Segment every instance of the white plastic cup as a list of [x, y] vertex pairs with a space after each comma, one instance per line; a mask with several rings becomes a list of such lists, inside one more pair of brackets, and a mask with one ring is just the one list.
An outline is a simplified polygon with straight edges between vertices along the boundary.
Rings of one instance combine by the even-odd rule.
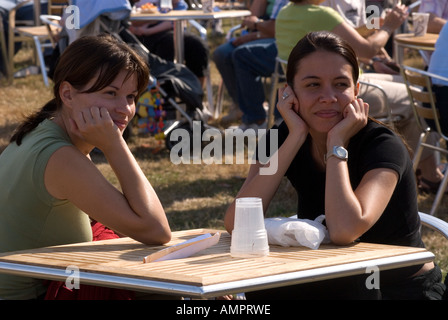
[[173, 8], [172, 4], [172, 0], [160, 0], [160, 12], [162, 13], [166, 13], [170, 12]]
[[413, 21], [414, 35], [417, 36], [422, 36], [426, 35], [429, 17], [429, 13], [414, 12], [413, 14], [412, 12]]
[[240, 198], [236, 199], [235, 210], [234, 228], [232, 232], [231, 245], [230, 251], [232, 257], [243, 258], [263, 257], [269, 254], [268, 236], [265, 228], [262, 202], [261, 198], [247, 197], [249, 198]]
[[214, 0], [202, 0], [202, 8], [204, 13], [212, 13], [213, 11], [214, 4]]

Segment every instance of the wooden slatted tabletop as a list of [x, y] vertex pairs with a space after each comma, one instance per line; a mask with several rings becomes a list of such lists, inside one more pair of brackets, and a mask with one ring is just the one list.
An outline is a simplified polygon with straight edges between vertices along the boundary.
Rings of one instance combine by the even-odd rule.
[[[290, 247], [270, 246], [270, 253], [267, 257], [250, 259], [234, 258], [230, 257], [230, 237], [225, 231], [220, 231], [221, 237], [218, 244], [193, 255], [187, 258], [148, 263], [143, 263], [143, 258], [149, 254], [208, 232], [214, 233], [218, 230], [197, 229], [184, 231], [174, 232], [171, 242], [163, 246], [148, 246], [127, 238], [44, 248], [0, 254], [0, 264], [7, 263], [64, 270], [69, 266], [76, 266], [83, 272], [136, 279], [140, 279], [200, 287], [210, 286], [250, 279], [268, 277], [279, 275], [366, 261], [417, 254], [424, 254], [426, 261], [432, 261], [433, 255], [422, 248], [418, 248], [382, 245], [365, 243], [358, 243], [348, 246], [321, 245], [318, 250], [313, 250], [302, 247]], [[416, 264], [422, 261], [410, 260], [407, 265]]]
[[394, 36], [394, 40], [398, 43], [402, 45], [405, 45], [420, 48], [427, 50], [434, 50], [435, 44], [437, 40], [439, 35], [431, 33], [427, 33], [423, 36], [416, 36], [415, 37], [413, 33], [406, 33], [402, 34], [398, 34]]

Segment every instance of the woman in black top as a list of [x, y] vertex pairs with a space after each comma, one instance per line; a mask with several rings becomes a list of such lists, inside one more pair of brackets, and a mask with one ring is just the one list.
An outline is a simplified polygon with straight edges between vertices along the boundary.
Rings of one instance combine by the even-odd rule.
[[[287, 86], [279, 90], [279, 101], [277, 106], [284, 120], [278, 129], [279, 145], [277, 156], [277, 172], [271, 175], [260, 174], [261, 162], [252, 165], [247, 178], [237, 197], [252, 196], [262, 197], [265, 212], [284, 175], [288, 177], [298, 194], [298, 217], [313, 219], [325, 213], [325, 221], [332, 243], [346, 245], [358, 240], [368, 242], [414, 246], [423, 246], [419, 230], [420, 222], [418, 215], [416, 185], [410, 157], [407, 149], [402, 140], [387, 128], [368, 117], [369, 105], [357, 98], [359, 69], [354, 51], [344, 40], [329, 32], [312, 32], [299, 41], [289, 56], [287, 70]], [[282, 298], [284, 293], [287, 298], [395, 298], [404, 299], [425, 298], [436, 289], [443, 289], [440, 270], [432, 262], [417, 267], [405, 268], [392, 272], [381, 272], [380, 290], [369, 289], [366, 285], [366, 275], [321, 282], [281, 289], [269, 290], [269, 298]], [[233, 231], [234, 202], [227, 211], [225, 219], [226, 230]], [[265, 292], [256, 292], [255, 297], [264, 297]]]

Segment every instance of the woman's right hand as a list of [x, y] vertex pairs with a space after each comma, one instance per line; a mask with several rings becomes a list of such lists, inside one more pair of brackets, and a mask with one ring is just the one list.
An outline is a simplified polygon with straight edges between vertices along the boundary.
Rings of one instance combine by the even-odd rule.
[[277, 107], [284, 120], [288, 127], [290, 133], [294, 133], [299, 136], [306, 136], [309, 130], [308, 126], [300, 116], [299, 109], [300, 109], [299, 102], [293, 90], [288, 86], [283, 87], [285, 88], [279, 88], [278, 93], [278, 100]]

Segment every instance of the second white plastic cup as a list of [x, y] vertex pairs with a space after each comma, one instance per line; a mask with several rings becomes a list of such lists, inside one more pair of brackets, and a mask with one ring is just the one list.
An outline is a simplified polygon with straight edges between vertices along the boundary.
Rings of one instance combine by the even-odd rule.
[[269, 249], [267, 233], [265, 228], [262, 202], [261, 198], [256, 198], [250, 197], [248, 198], [240, 198], [236, 199], [235, 210], [234, 228], [232, 232], [231, 245], [230, 251], [232, 257], [248, 258], [257, 257], [262, 257], [268, 255]]
[[172, 0], [160, 0], [160, 12], [163, 13], [167, 13], [171, 11], [173, 9]]
[[413, 21], [414, 35], [417, 36], [423, 36], [427, 33], [427, 29], [429, 17], [429, 13], [414, 12], [413, 14], [412, 12]]

